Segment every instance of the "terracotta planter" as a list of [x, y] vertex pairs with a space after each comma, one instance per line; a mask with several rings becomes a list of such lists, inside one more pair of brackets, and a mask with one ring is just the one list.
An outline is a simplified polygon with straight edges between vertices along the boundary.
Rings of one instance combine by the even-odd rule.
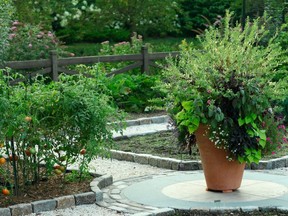
[[228, 161], [226, 158], [227, 154], [225, 150], [216, 148], [213, 142], [210, 141], [207, 134], [208, 128], [206, 125], [201, 124], [195, 134], [196, 135], [197, 145], [199, 149], [203, 169], [207, 186], [207, 190], [227, 192], [231, 192], [239, 188], [241, 184], [245, 166], [245, 163], [241, 164], [236, 161]]

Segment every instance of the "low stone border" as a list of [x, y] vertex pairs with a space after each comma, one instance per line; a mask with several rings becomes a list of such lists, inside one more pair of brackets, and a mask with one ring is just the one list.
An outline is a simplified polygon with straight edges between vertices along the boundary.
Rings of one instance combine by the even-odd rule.
[[149, 117], [145, 117], [133, 120], [128, 120], [126, 121], [126, 125], [127, 127], [140, 125], [153, 124], [168, 123], [170, 121], [170, 117], [167, 115], [163, 115], [161, 116]]
[[196, 215], [203, 216], [211, 216], [227, 214], [228, 215], [240, 214], [242, 213], [248, 215], [252, 215], [262, 213], [278, 213], [282, 215], [286, 215], [288, 212], [288, 207], [262, 207], [250, 206], [248, 207], [231, 207], [227, 208], [227, 207], [202, 208], [196, 209], [198, 208], [187, 210], [180, 210], [168, 208], [159, 209], [152, 211], [148, 212], [144, 212], [133, 214], [133, 216], [164, 216], [175, 215], [177, 212], [177, 215], [187, 215], [188, 213], [192, 213]]
[[[89, 204], [93, 204], [103, 200], [103, 193], [101, 189], [110, 185], [113, 183], [113, 177], [110, 175], [101, 175], [100, 177], [96, 177], [90, 184], [91, 192], [82, 193], [80, 194], [70, 195], [59, 197], [52, 199], [36, 201], [30, 203], [26, 203], [14, 205], [10, 206], [6, 208], [0, 208], [0, 216], [20, 216], [47, 211], [50, 211], [58, 209], [68, 208], [79, 205]], [[95, 173], [90, 173], [94, 176], [100, 176]]]
[[[115, 150], [111, 150], [111, 157], [114, 159], [133, 162], [143, 164], [150, 165], [156, 167], [167, 169], [183, 171], [194, 170], [201, 170], [202, 166], [201, 161], [193, 160], [189, 160], [185, 161], [177, 159], [158, 157], [159, 156], [154, 156], [150, 154], [140, 154], [134, 153]], [[279, 168], [288, 167], [288, 155], [283, 157], [266, 161], [260, 161], [259, 164], [254, 164], [248, 165], [247, 164], [246, 169], [258, 170], [271, 169]]]

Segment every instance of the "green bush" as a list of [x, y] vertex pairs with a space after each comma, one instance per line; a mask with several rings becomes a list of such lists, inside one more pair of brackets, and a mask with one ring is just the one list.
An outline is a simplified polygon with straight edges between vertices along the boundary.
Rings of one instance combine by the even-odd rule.
[[114, 100], [119, 107], [124, 110], [128, 112], [147, 112], [164, 106], [164, 102], [160, 100], [158, 101], [152, 100], [156, 98], [161, 98], [165, 97], [165, 94], [157, 89], [155, 89], [157, 82], [160, 78], [159, 76], [154, 76], [143, 74], [134, 75], [126, 74], [120, 74], [110, 79], [107, 87], [111, 90]]
[[9, 39], [9, 47], [7, 56], [7, 60], [11, 61], [26, 60], [46, 59], [49, 58], [51, 50], [57, 50], [60, 55], [69, 55], [63, 51], [63, 47], [61, 47], [61, 43], [51, 31], [46, 31], [41, 28], [41, 26], [34, 26], [30, 24], [23, 24], [18, 21], [14, 21], [11, 26], [10, 30]]
[[[116, 75], [110, 78], [107, 84], [108, 88], [111, 90], [115, 103], [121, 108], [128, 112], [139, 112], [150, 111], [154, 109], [157, 109], [165, 104], [159, 100], [155, 100], [155, 98], [162, 98], [166, 95], [160, 90], [155, 88], [160, 78], [159, 74], [157, 70], [150, 72], [150, 75], [144, 74], [141, 73], [140, 68], [137, 68], [123, 74]], [[135, 33], [131, 38], [131, 42], [124, 41], [111, 46], [108, 40], [103, 42], [100, 50], [99, 55], [119, 55], [128, 54], [139, 53], [143, 45], [142, 36]], [[120, 62], [118, 63], [111, 63], [103, 64], [105, 63], [97, 64], [99, 68], [107, 73], [109, 73], [113, 71], [126, 66], [132, 62]]]
[[[77, 76], [69, 76], [61, 75], [58, 82], [52, 82], [46, 85], [44, 77], [37, 77], [31, 85], [20, 83], [15, 86], [11, 86], [7, 83], [11, 77], [4, 76], [1, 71], [0, 88], [0, 158], [7, 157], [10, 161], [5, 169], [1, 169], [1, 176], [5, 174], [4, 182], [15, 185], [14, 195], [20, 194], [22, 188], [25, 188], [27, 182], [33, 182], [37, 183], [41, 178], [50, 176], [54, 172], [65, 180], [65, 169], [72, 164], [79, 163], [80, 169], [80, 179], [82, 174], [88, 171], [88, 165], [91, 160], [99, 155], [106, 156], [113, 143], [112, 140], [112, 130], [118, 130], [120, 126], [112, 123], [121, 121], [121, 115], [116, 109], [112, 107], [110, 101], [109, 91], [104, 84], [106, 79], [105, 75], [100, 73], [92, 68], [88, 72], [98, 78], [87, 78], [81, 75]], [[14, 173], [9, 173], [12, 168], [14, 169]]]
[[14, 9], [12, 5], [12, 1], [10, 0], [2, 0], [0, 3], [0, 67], [2, 63], [3, 64], [4, 61], [7, 57], [7, 51], [9, 47], [9, 32], [10, 24], [12, 19], [12, 15], [14, 11]]

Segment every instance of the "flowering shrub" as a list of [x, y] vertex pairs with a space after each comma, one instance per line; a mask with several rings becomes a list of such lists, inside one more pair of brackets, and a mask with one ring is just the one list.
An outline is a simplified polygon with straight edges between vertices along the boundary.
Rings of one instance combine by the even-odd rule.
[[10, 28], [9, 39], [9, 47], [7, 59], [8, 61], [26, 60], [47, 59], [50, 55], [49, 50], [57, 50], [60, 55], [64, 55], [65, 53], [61, 47], [61, 43], [51, 31], [42, 30], [40, 26], [34, 26], [30, 24], [24, 24], [16, 20], [12, 24]]
[[287, 70], [285, 78], [277, 81], [272, 80], [274, 76], [283, 71], [277, 69], [287, 58], [283, 60], [283, 52], [279, 44], [274, 42], [274, 36], [265, 47], [259, 45], [261, 41], [268, 33], [264, 25], [260, 25], [259, 18], [250, 23], [248, 19], [243, 32], [240, 25], [230, 26], [231, 13], [227, 12], [222, 29], [211, 26], [205, 32], [203, 36], [199, 37], [201, 48], [195, 48], [184, 41], [181, 48], [181, 53], [177, 61], [169, 60], [169, 66], [164, 73], [166, 79], [164, 85], [170, 93], [171, 109], [175, 116], [179, 129], [184, 133], [193, 134], [198, 128], [200, 123], [210, 125], [210, 139], [215, 142], [217, 148], [223, 148], [227, 150], [227, 158], [231, 160], [235, 159], [241, 162], [259, 162], [263, 154], [270, 152], [285, 141], [285, 131], [274, 116], [268, 112], [272, 106], [272, 99], [285, 99], [287, 92]]

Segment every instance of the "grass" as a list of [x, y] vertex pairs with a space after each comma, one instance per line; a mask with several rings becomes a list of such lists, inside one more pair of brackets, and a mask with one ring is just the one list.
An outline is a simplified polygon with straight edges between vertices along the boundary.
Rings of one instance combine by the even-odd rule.
[[[115, 149], [123, 151], [136, 153], [151, 154], [157, 156], [166, 157], [184, 160], [198, 160], [200, 159], [197, 147], [195, 146], [192, 147], [192, 153], [190, 156], [188, 150], [185, 150], [185, 146], [181, 148], [181, 147], [178, 143], [177, 139], [172, 131], [165, 131], [167, 132], [162, 132], [149, 135], [132, 137], [130, 138], [116, 141]], [[274, 154], [264, 156], [261, 160], [268, 160], [281, 157], [288, 155], [288, 142], [280, 149]]]

